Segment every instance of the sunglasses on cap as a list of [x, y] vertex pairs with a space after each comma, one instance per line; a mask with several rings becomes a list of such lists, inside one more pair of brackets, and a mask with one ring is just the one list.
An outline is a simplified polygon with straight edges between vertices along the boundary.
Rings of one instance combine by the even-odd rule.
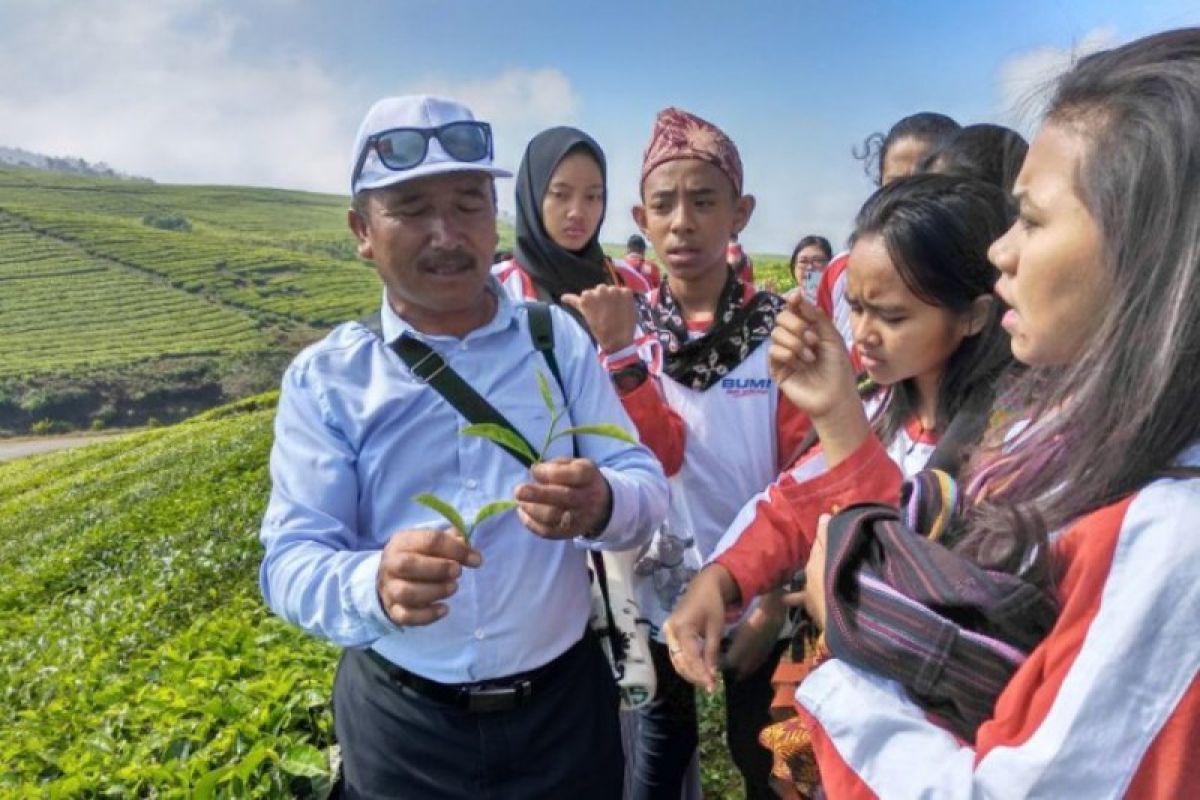
[[449, 123], [433, 128], [405, 127], [391, 129], [374, 134], [367, 138], [357, 160], [352, 176], [352, 185], [357, 182], [369, 154], [373, 149], [382, 164], [390, 170], [399, 171], [409, 170], [423, 163], [428, 153], [429, 140], [435, 137], [445, 153], [456, 161], [467, 162], [480, 161], [493, 155], [493, 143], [490, 125], [486, 121], [462, 120]]

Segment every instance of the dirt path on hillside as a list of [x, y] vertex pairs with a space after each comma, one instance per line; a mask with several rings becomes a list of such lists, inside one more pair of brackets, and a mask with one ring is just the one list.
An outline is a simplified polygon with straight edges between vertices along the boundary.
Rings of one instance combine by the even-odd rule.
[[0, 462], [43, 453], [83, 446], [99, 440], [108, 439], [121, 434], [115, 433], [98, 433], [96, 434], [74, 434], [55, 436], [14, 438], [10, 439], [0, 439]]

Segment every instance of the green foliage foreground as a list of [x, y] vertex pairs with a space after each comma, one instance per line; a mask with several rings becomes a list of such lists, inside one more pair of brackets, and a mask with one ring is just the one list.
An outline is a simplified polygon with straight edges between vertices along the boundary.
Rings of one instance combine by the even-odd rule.
[[[272, 617], [258, 596], [257, 569], [262, 552], [256, 535], [269, 490], [267, 465], [275, 398], [269, 394], [215, 410], [186, 423], [50, 455], [0, 464], [0, 708], [0, 797], [321, 797], [329, 786], [332, 723], [328, 703], [337, 651]], [[711, 797], [735, 797], [737, 785], [723, 748], [720, 704], [706, 699], [702, 713], [705, 788]]]
[[258, 527], [268, 493], [267, 457], [274, 403], [250, 403], [191, 422], [59, 454], [0, 465], [0, 706], [0, 794], [8, 796], [307, 796], [322, 794], [327, 783], [331, 722], [326, 705], [337, 651], [272, 618], [257, 594]]

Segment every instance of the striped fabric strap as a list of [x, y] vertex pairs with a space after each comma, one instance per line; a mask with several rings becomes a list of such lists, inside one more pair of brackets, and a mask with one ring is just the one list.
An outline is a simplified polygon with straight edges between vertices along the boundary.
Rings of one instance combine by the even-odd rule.
[[[964, 739], [973, 740], [977, 726], [990, 717], [996, 698], [1033, 647], [1048, 633], [1057, 615], [1057, 604], [1052, 594], [1016, 576], [985, 570], [939, 543], [918, 534], [903, 523], [898, 509], [880, 505], [855, 506], [835, 516], [829, 524], [825, 587], [827, 612], [825, 640], [832, 655], [902, 683], [915, 701]], [[946, 528], [944, 511], [936, 525]]]

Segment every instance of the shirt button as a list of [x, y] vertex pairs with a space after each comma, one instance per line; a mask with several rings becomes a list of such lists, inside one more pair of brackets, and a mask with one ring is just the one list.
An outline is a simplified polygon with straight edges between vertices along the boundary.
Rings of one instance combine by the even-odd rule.
[[465, 482], [468, 489], [476, 489], [478, 486], [478, 481], [474, 479], [469, 479]]
[[476, 629], [474, 635], [477, 640], [481, 640], [485, 638], [485, 634], [483, 629]]

